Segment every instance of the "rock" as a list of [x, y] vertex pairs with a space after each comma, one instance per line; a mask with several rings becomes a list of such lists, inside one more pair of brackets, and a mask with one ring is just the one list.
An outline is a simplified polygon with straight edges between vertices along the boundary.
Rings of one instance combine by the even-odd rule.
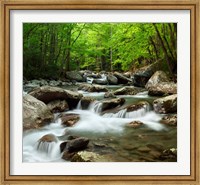
[[49, 80], [49, 86], [58, 86], [62, 85], [62, 82], [60, 81], [51, 80], [50, 82]]
[[113, 92], [107, 92], [104, 94], [104, 98], [116, 98], [116, 97]]
[[127, 127], [138, 128], [142, 126], [144, 124], [142, 122], [138, 121], [134, 121], [130, 122], [127, 126]]
[[143, 108], [147, 109], [150, 105], [147, 101], [142, 101], [138, 102], [139, 103], [128, 105], [126, 108], [128, 113], [129, 112], [136, 111]]
[[148, 88], [148, 94], [152, 96], [158, 96], [167, 95], [176, 94], [177, 92], [177, 84], [176, 84], [173, 82], [163, 82], [152, 86]]
[[68, 103], [67, 104], [66, 100], [54, 100], [56, 101], [52, 101], [47, 104], [48, 107], [51, 111], [53, 113], [63, 112], [64, 111], [69, 110]]
[[131, 86], [125, 86], [127, 87], [122, 87], [122, 88], [115, 90], [113, 94], [116, 95], [135, 95], [140, 92], [143, 92], [145, 90], [143, 89]]
[[140, 147], [137, 149], [140, 153], [141, 152], [147, 153], [151, 151], [151, 149], [146, 146], [142, 146], [144, 147]]
[[118, 72], [114, 72], [114, 76], [118, 79], [118, 84], [127, 84], [128, 82], [132, 82], [132, 80], [126, 77], [122, 74]]
[[83, 110], [87, 110], [91, 103], [95, 101], [95, 99], [90, 97], [82, 97], [81, 101], [80, 99], [81, 103], [81, 107]]
[[[89, 142], [89, 139], [84, 137], [81, 137], [74, 139], [63, 143], [62, 146], [62, 148], [64, 148], [64, 150], [62, 150], [70, 153], [75, 152], [85, 149], [86, 149]], [[65, 148], [63, 147], [64, 143], [66, 144], [65, 147]]]
[[162, 160], [166, 160], [165, 161], [167, 160], [168, 161], [177, 161], [177, 149], [173, 148], [171, 149], [167, 149], [163, 151], [159, 158]]
[[151, 88], [151, 87], [163, 82], [168, 82], [170, 81], [168, 77], [164, 71], [156, 71], [151, 77], [146, 84], [145, 87], [147, 89]]
[[100, 155], [96, 153], [92, 152], [85, 151], [81, 151], [77, 153], [72, 157], [71, 162], [108, 162], [113, 161], [110, 158], [110, 157]]
[[64, 153], [63, 151], [62, 159], [63, 159], [67, 161], [71, 160], [71, 159], [75, 154], [75, 152], [71, 153], [65, 151]]
[[92, 82], [92, 83], [102, 85], [107, 85], [108, 83], [107, 79], [94, 79]]
[[72, 81], [74, 80], [78, 82], [84, 82], [85, 80], [85, 78], [81, 75], [82, 74], [77, 71], [69, 71], [67, 72], [66, 73], [66, 78]]
[[29, 94], [33, 96], [39, 100], [42, 101], [47, 104], [48, 103], [55, 100], [66, 100], [68, 104], [70, 109], [75, 108], [78, 103], [82, 97], [83, 95], [77, 92], [72, 91], [63, 89], [58, 87], [42, 86], [42, 87], [34, 89], [34, 90], [29, 93]]
[[130, 72], [125, 72], [123, 75], [128, 78], [131, 78], [132, 73]]
[[118, 83], [118, 78], [113, 75], [109, 74], [107, 77], [107, 80], [110, 85], [117, 85]]
[[98, 85], [88, 84], [81, 84], [78, 89], [79, 90], [81, 90], [89, 92], [107, 92], [108, 90], [106, 87]]
[[177, 111], [177, 94], [173, 95], [167, 96], [163, 98], [161, 98], [154, 100], [153, 105], [153, 107], [156, 113], [166, 114], [167, 113], [176, 113]]
[[79, 115], [75, 114], [63, 114], [65, 115], [61, 115], [61, 118], [60, 116], [62, 123], [62, 125], [69, 127], [73, 126], [79, 121], [80, 117]]
[[159, 68], [159, 63], [157, 62], [154, 63], [148, 66], [143, 67], [136, 71], [137, 72], [133, 75], [134, 81], [134, 85], [140, 87], [145, 87], [146, 84], [150, 78]]
[[101, 75], [99, 74], [92, 73], [90, 74], [86, 73], [85, 75], [88, 77], [98, 79], [96, 78], [101, 78]]
[[120, 106], [124, 104], [125, 100], [124, 98], [113, 98], [115, 99], [103, 100], [102, 103], [102, 111], [103, 111], [114, 108], [118, 106]]
[[173, 115], [167, 115], [162, 118], [160, 122], [167, 125], [172, 126], [177, 126], [177, 114]]
[[49, 134], [45, 135], [37, 141], [40, 143], [43, 142], [49, 142], [47, 143], [53, 142], [57, 142], [58, 141], [57, 137], [53, 134]]
[[47, 106], [42, 102], [32, 96], [28, 94], [24, 96], [23, 97], [23, 129], [25, 130], [30, 129], [34, 129], [42, 127], [50, 123], [53, 119], [53, 115]]

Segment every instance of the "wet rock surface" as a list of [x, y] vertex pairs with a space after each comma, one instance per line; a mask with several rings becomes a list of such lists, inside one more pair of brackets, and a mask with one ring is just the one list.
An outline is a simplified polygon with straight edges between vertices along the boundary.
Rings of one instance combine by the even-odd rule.
[[63, 89], [58, 87], [42, 86], [42, 87], [37, 88], [30, 92], [29, 94], [33, 96], [39, 100], [45, 102], [43, 103], [48, 103], [55, 100], [66, 100], [70, 108], [76, 107], [77, 103], [79, 102], [83, 95], [77, 92], [75, 92], [68, 90]]
[[148, 89], [148, 94], [152, 96], [158, 96], [167, 95], [176, 94], [177, 92], [177, 84], [176, 84], [173, 82], [161, 82], [161, 83], [154, 85], [150, 86]]
[[104, 100], [102, 102], [102, 111], [103, 111], [114, 108], [118, 106], [120, 106], [124, 104], [125, 103], [125, 99], [123, 98], [116, 98], [112, 99]]
[[68, 104], [66, 100], [54, 100], [56, 101], [52, 101], [47, 104], [48, 108], [50, 109], [52, 113], [56, 113], [65, 111], [69, 110], [69, 108]]
[[32, 96], [27, 94], [28, 95], [23, 96], [23, 129], [25, 130], [30, 129], [34, 129], [42, 127], [50, 123], [53, 119], [53, 115], [48, 107], [42, 102]]
[[144, 89], [139, 88], [131, 86], [125, 86], [127, 87], [123, 87], [114, 91], [113, 94], [116, 95], [136, 95], [137, 93], [145, 91]]
[[84, 82], [85, 80], [85, 79], [79, 71], [70, 71], [66, 72], [66, 78], [72, 81], [74, 80], [78, 82]]
[[177, 111], [177, 95], [175, 94], [176, 95], [172, 95], [161, 98], [154, 100], [153, 105], [155, 112], [160, 113], [166, 114], [167, 113], [176, 113]]
[[128, 84], [126, 83], [131, 82], [133, 81], [129, 78], [128, 78], [122, 74], [118, 72], [114, 72], [114, 74], [113, 74], [118, 80], [118, 84]]
[[80, 117], [78, 114], [61, 114], [60, 117], [62, 124], [63, 125], [69, 127], [73, 126], [79, 121]]
[[164, 71], [156, 71], [151, 77], [148, 81], [145, 86], [146, 89], [148, 89], [155, 86], [155, 85], [159, 85], [157, 84], [164, 82], [169, 82], [170, 80], [167, 75]]
[[98, 85], [90, 84], [81, 84], [78, 89], [79, 90], [81, 90], [89, 92], [107, 92], [108, 90], [106, 87]]
[[174, 115], [165, 115], [160, 122], [167, 125], [172, 126], [177, 126], [177, 114], [172, 114]]

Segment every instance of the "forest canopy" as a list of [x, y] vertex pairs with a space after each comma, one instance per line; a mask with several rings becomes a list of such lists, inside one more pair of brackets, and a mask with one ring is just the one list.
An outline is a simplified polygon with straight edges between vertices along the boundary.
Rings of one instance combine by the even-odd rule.
[[177, 63], [177, 23], [23, 23], [23, 71], [25, 79], [42, 78], [52, 78], [56, 79], [61, 78], [66, 71], [77, 70], [110, 71], [133, 71], [143, 66], [148, 65], [157, 61], [161, 61], [161, 69], [172, 75], [176, 73]]

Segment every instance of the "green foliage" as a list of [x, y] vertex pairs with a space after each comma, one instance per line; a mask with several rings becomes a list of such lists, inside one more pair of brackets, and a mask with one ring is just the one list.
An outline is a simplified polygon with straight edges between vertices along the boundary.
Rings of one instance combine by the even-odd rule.
[[[24, 23], [23, 28], [23, 48], [24, 75], [27, 79], [36, 78], [59, 78], [59, 76], [63, 71], [72, 70], [79, 70], [84, 69], [113, 71], [111, 70], [126, 71], [140, 67], [148, 63], [152, 63], [158, 60], [163, 60], [163, 67], [166, 71], [166, 54], [162, 48], [154, 25], [150, 23]], [[167, 57], [171, 59], [172, 67], [176, 64], [176, 24], [170, 23], [164, 23], [162, 24], [156, 24], [167, 51]], [[149, 61], [146, 63], [141, 61]]]

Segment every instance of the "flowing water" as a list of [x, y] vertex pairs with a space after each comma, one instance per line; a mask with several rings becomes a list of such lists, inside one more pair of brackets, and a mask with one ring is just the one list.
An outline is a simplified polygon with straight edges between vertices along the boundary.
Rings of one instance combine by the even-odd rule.
[[[125, 108], [116, 113], [107, 113], [101, 116], [102, 103], [98, 100], [102, 99], [104, 93], [92, 93], [82, 92], [84, 96], [96, 97], [97, 101], [93, 102], [89, 107], [88, 110], [82, 110], [81, 103], [79, 102], [76, 109], [65, 112], [67, 114], [80, 114], [80, 120], [72, 127], [64, 127], [61, 123], [59, 116], [59, 114], [55, 114], [55, 118], [54, 122], [42, 128], [24, 133], [23, 142], [23, 162], [67, 162], [61, 158], [62, 154], [60, 152], [60, 143], [64, 140], [66, 140], [66, 135], [84, 136], [90, 139], [88, 151], [92, 151], [105, 156], [110, 161], [122, 162], [139, 161], [162, 161], [156, 158], [164, 149], [177, 148], [176, 135], [176, 128], [167, 127], [159, 123], [163, 115], [157, 114], [148, 106], [133, 112], [128, 112]], [[148, 102], [152, 102], [154, 98], [148, 96], [147, 91], [133, 96], [123, 96], [126, 100], [126, 105], [138, 102], [142, 100], [147, 100]], [[51, 134], [55, 135], [55, 142], [39, 142], [40, 138], [47, 134]], [[134, 121], [140, 121], [145, 124], [136, 129], [127, 126], [127, 124]]]

